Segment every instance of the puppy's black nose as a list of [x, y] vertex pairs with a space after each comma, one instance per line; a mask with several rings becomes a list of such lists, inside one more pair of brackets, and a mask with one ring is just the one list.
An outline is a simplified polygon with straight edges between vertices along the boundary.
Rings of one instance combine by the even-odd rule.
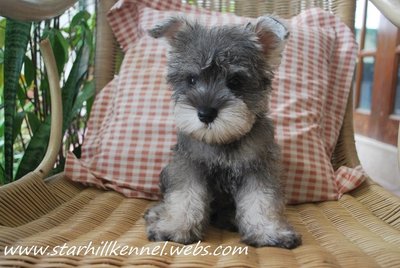
[[200, 121], [207, 124], [211, 123], [217, 117], [218, 113], [217, 109], [209, 107], [200, 107], [197, 114]]

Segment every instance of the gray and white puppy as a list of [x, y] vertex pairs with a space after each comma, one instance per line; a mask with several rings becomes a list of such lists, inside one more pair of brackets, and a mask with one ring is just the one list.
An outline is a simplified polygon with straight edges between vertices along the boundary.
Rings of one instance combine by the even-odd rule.
[[281, 55], [288, 32], [285, 26], [278, 20], [272, 17], [265, 16], [259, 18], [256, 23], [238, 26], [224, 26], [208, 28], [182, 18], [173, 18], [149, 31], [150, 35], [156, 38], [165, 37], [170, 46], [167, 79], [173, 90], [174, 113], [178, 130], [178, 141], [174, 149], [173, 160], [161, 171], [160, 184], [163, 197], [162, 201], [147, 211], [145, 215], [148, 238], [154, 241], [169, 240], [185, 244], [192, 243], [202, 238], [203, 233], [208, 223], [231, 230], [238, 230], [244, 242], [254, 246], [274, 246], [286, 248], [293, 248], [301, 244], [301, 238], [288, 223], [284, 215], [285, 204], [280, 182], [281, 163], [279, 146], [274, 142], [274, 128], [271, 120], [267, 116], [273, 71], [280, 63]]

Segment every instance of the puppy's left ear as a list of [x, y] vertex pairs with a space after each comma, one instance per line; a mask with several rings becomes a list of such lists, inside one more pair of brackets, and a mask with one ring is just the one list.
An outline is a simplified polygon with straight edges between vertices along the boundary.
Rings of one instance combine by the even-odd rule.
[[152, 29], [147, 32], [154, 38], [159, 38], [163, 37], [172, 45], [177, 33], [185, 28], [185, 26], [187, 26], [190, 24], [183, 18], [177, 17], [173, 17], [166, 21], [165, 21], [159, 25], [156, 26]]
[[262, 16], [257, 19], [255, 25], [251, 25], [252, 30], [255, 32], [259, 42], [261, 44], [263, 52], [266, 57], [268, 64], [273, 68], [277, 68], [281, 61], [282, 56], [282, 52], [285, 46], [286, 40], [288, 39], [289, 35], [288, 27], [286, 25], [283, 21], [275, 17], [269, 16]]

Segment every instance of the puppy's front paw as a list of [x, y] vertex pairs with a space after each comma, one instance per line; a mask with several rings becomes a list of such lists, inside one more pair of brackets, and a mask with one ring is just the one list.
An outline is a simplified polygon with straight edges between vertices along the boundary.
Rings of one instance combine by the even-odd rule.
[[145, 213], [143, 217], [145, 220], [147, 225], [150, 225], [156, 222], [160, 219], [160, 215], [162, 214], [165, 209], [163, 203], [158, 203], [158, 204], [148, 209]]
[[160, 220], [151, 224], [147, 226], [147, 233], [149, 241], [171, 241], [183, 244], [190, 244], [195, 242], [201, 239], [199, 232], [196, 232], [196, 230], [184, 229], [180, 228], [176, 223], [175, 225], [173, 221], [169, 221], [164, 219], [160, 219]]
[[242, 241], [252, 246], [257, 247], [269, 246], [290, 249], [296, 248], [298, 246], [302, 243], [301, 235], [296, 232], [291, 226], [287, 225], [287, 226], [276, 228], [267, 228], [263, 230], [263, 231], [259, 233], [254, 231], [244, 235], [243, 234]]
[[276, 235], [272, 238], [272, 241], [271, 246], [274, 246], [283, 248], [292, 249], [298, 247], [302, 242], [301, 235], [299, 234], [290, 227], [287, 229], [285, 229], [277, 231]]
[[185, 223], [185, 219], [180, 219], [168, 214], [162, 203], [161, 203], [146, 211], [144, 217], [146, 221], [147, 225], [146, 229], [148, 238], [151, 241], [172, 241], [183, 244], [190, 244], [197, 241], [201, 239], [201, 227], [197, 225], [191, 225], [186, 222]]

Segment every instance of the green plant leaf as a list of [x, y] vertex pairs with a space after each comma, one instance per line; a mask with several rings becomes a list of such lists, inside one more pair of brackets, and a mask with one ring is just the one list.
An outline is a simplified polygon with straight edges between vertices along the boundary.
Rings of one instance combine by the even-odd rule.
[[29, 87], [32, 83], [36, 75], [36, 69], [32, 61], [29, 57], [25, 56], [24, 59], [24, 76], [27, 86]]
[[40, 120], [39, 120], [34, 112], [28, 112], [27, 115], [29, 125], [31, 129], [32, 133], [35, 133], [40, 125], [41, 124]]
[[82, 90], [79, 93], [73, 105], [70, 115], [71, 119], [75, 118], [78, 114], [80, 110], [83, 106], [84, 102], [88, 101], [91, 97], [93, 97], [95, 93], [95, 89], [94, 80], [92, 80], [90, 81], [85, 83]]
[[86, 104], [87, 114], [86, 118], [89, 119], [90, 117], [90, 113], [91, 115], [92, 108], [95, 98], [95, 93], [92, 97], [87, 100]]
[[3, 90], [5, 104], [4, 111], [5, 129], [4, 133], [5, 145], [4, 149], [5, 151], [5, 181], [9, 182], [13, 180], [13, 157], [14, 121], [16, 110], [16, 96], [18, 89], [20, 72], [21, 72], [23, 61], [30, 35], [31, 23], [14, 21], [15, 20], [7, 19], [5, 37], [4, 66], [7, 66], [4, 71], [4, 92]]
[[6, 19], [5, 18], [1, 18], [3, 19], [0, 19], [0, 47], [1, 49], [4, 45], [5, 37], [5, 35]]
[[73, 18], [70, 24], [70, 29], [72, 29], [78, 25], [83, 21], [84, 22], [88, 21], [90, 17], [90, 13], [88, 11], [82, 10], [84, 11], [79, 11]]
[[84, 76], [86, 74], [88, 66], [89, 56], [90, 52], [88, 47], [84, 43], [80, 48], [77, 53], [76, 58], [74, 62], [65, 85], [62, 90], [63, 115], [64, 120], [63, 121], [63, 134], [70, 124], [72, 120], [71, 111], [76, 98], [78, 94], [79, 90], [82, 85]]
[[60, 30], [56, 29], [46, 29], [42, 35], [42, 39], [48, 38], [52, 47], [53, 52], [55, 57], [57, 68], [59, 75], [61, 74], [67, 61], [68, 61], [68, 43], [67, 41], [62, 34]]
[[79, 11], [74, 17], [67, 31], [68, 32], [70, 37], [70, 41], [69, 41], [72, 47], [77, 47], [81, 46], [83, 42], [86, 42], [86, 45], [93, 46], [93, 31], [89, 24], [91, 23], [91, 14], [86, 11]]
[[54, 53], [59, 53], [57, 64], [59, 72], [60, 75], [63, 70], [65, 65], [68, 61], [69, 56], [68, 55], [69, 44], [65, 38], [62, 34], [60, 30], [56, 29], [54, 29], [55, 35], [54, 46]]
[[5, 179], [5, 172], [4, 168], [3, 163], [0, 163], [0, 186], [5, 184], [6, 180]]
[[89, 26], [85, 21], [83, 24], [82, 22], [82, 34], [84, 37], [87, 45], [91, 46], [95, 45], [93, 43], [93, 34]]
[[[0, 137], [4, 137], [4, 114], [2, 113], [0, 113]], [[0, 139], [0, 152], [3, 152], [4, 146], [4, 139]], [[4, 168], [4, 154], [0, 154], [0, 163], [2, 163]]]
[[52, 45], [54, 42], [55, 37], [54, 32], [55, 31], [51, 31], [53, 30], [46, 27], [43, 31], [42, 37], [41, 38], [42, 40], [46, 39], [50, 39], [49, 40]]
[[42, 74], [42, 77], [40, 81], [40, 89], [42, 93], [47, 95], [43, 96], [42, 95], [42, 99], [43, 97], [48, 104], [50, 100], [49, 93], [49, 84], [47, 76], [47, 74]]
[[19, 164], [16, 174], [16, 179], [18, 179], [35, 169], [40, 163], [45, 155], [49, 140], [50, 135], [51, 123], [50, 125], [51, 119], [49, 115], [40, 125], [36, 130], [33, 135]]
[[25, 116], [25, 112], [19, 112], [17, 113], [16, 114], [14, 120], [13, 134], [14, 134], [13, 138], [13, 142], [14, 144], [15, 140], [20, 132], [21, 131], [21, 127], [23, 120]]
[[[4, 84], [4, 75], [3, 77], [4, 73], [3, 74], [4, 66], [4, 52], [0, 47], [0, 87], [1, 89]], [[1, 91], [0, 93], [3, 94]]]
[[19, 106], [17, 103], [16, 107], [17, 111], [20, 107], [24, 107], [24, 106], [26, 99], [25, 91], [22, 85], [21, 84], [20, 82], [18, 85], [17, 98], [19, 102]]

